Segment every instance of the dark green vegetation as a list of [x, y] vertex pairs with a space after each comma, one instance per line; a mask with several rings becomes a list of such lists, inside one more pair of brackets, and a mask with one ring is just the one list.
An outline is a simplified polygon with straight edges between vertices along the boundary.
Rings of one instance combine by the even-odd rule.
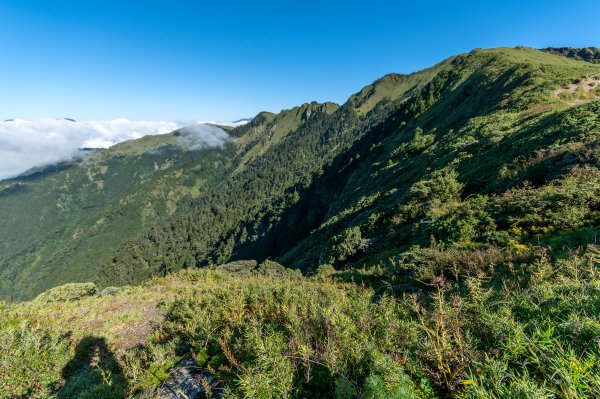
[[563, 47], [559, 48], [546, 48], [541, 50], [552, 54], [561, 55], [578, 60], [588, 61], [594, 63], [600, 63], [600, 48], [592, 47], [582, 48]]
[[[575, 246], [594, 242], [597, 225], [596, 206], [598, 153], [598, 102], [592, 101], [576, 107], [555, 95], [556, 90], [586, 76], [600, 74], [600, 67], [528, 49], [477, 51], [448, 60], [430, 70], [406, 77], [389, 75], [361, 91], [341, 107], [315, 104], [294, 116], [299, 125], [289, 128], [286, 115], [261, 114], [250, 124], [231, 132], [244, 144], [233, 171], [221, 184], [203, 192], [192, 210], [176, 216], [170, 222], [123, 246], [115, 255], [111, 265], [102, 268], [99, 281], [111, 284], [134, 284], [145, 277], [192, 266], [218, 265], [232, 259], [275, 259], [308, 273], [324, 263], [339, 267], [386, 262], [414, 245], [429, 246], [434, 241], [464, 248], [486, 245], [539, 244], [559, 239], [568, 230]], [[582, 194], [576, 187], [580, 180], [591, 184]], [[526, 208], [517, 210], [511, 197], [518, 197]]]
[[94, 279], [100, 265], [109, 263], [111, 254], [125, 242], [153, 226], [157, 221], [166, 219], [207, 186], [211, 185], [221, 177], [235, 152], [233, 143], [227, 144], [222, 151], [188, 151], [184, 140], [180, 146], [177, 139], [186, 135], [180, 131], [169, 135], [151, 136], [117, 145], [107, 150], [92, 151], [76, 163], [66, 163], [31, 171], [21, 177], [0, 182], [0, 298], [29, 299], [45, 289], [71, 281], [89, 281]]
[[[0, 311], [0, 385], [7, 384], [5, 396], [112, 397], [152, 393], [181, 359], [191, 357], [225, 384], [226, 397], [455, 398], [591, 398], [600, 396], [600, 130], [600, 93], [587, 85], [600, 75], [600, 66], [536, 50], [502, 48], [462, 54], [413, 75], [388, 75], [352, 96], [344, 105], [311, 103], [275, 114], [265, 112], [230, 132], [233, 140], [222, 149], [197, 151], [150, 141], [175, 140], [173, 135], [126, 143], [81, 162], [0, 183], [0, 210], [11, 210], [0, 223], [3, 296], [24, 299], [61, 282], [95, 280], [99, 288], [89, 284], [60, 286], [27, 303], [5, 305]], [[30, 209], [46, 209], [45, 219], [35, 219]], [[115, 291], [103, 287], [139, 284], [145, 284]], [[104, 217], [99, 234], [92, 229]], [[109, 177], [98, 188], [99, 174]]]

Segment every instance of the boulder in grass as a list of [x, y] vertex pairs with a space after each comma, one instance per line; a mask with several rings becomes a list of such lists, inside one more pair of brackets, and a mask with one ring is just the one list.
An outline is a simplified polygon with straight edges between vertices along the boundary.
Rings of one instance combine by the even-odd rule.
[[[197, 362], [191, 359], [188, 359], [181, 362], [171, 370], [168, 377], [164, 382], [154, 397], [158, 399], [190, 399], [219, 398], [222, 387], [220, 383], [209, 373], [204, 369], [198, 366]], [[209, 389], [210, 393], [206, 394]]]

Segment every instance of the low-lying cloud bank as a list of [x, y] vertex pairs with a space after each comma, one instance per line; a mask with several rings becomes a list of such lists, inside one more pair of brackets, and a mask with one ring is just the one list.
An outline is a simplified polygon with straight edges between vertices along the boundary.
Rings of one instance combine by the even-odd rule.
[[212, 126], [196, 125], [203, 122], [134, 121], [120, 119], [105, 121], [88, 121], [80, 122], [64, 119], [48, 119], [32, 121], [16, 119], [0, 122], [0, 180], [16, 176], [33, 167], [53, 164], [58, 162], [71, 160], [78, 156], [80, 148], [106, 148], [120, 142], [149, 135], [168, 133], [179, 128], [185, 127], [186, 135], [184, 144], [191, 150], [221, 146], [228, 138], [227, 132]]
[[185, 134], [177, 137], [178, 146], [179, 145], [191, 151], [195, 151], [208, 148], [213, 148], [222, 147], [230, 138], [227, 132], [215, 126], [204, 124], [199, 124], [195, 125], [188, 125], [180, 130]]

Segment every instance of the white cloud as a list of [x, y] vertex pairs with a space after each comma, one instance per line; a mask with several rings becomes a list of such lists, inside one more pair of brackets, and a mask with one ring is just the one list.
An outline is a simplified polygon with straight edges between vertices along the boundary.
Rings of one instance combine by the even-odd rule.
[[189, 125], [181, 129], [184, 134], [181, 136], [177, 137], [178, 144], [190, 151], [194, 151], [209, 148], [221, 147], [224, 143], [230, 139], [229, 135], [223, 130], [211, 125], [200, 124], [196, 125]]
[[[130, 121], [126, 119], [119, 119], [107, 121], [90, 121], [78, 122], [62, 119], [48, 119], [32, 121], [16, 119], [10, 121], [0, 122], [0, 180], [15, 176], [33, 167], [46, 165], [73, 159], [81, 148], [106, 148], [122, 141], [139, 138], [148, 135], [167, 133], [187, 125], [202, 122], [182, 123], [163, 121]], [[186, 143], [191, 150], [222, 145], [228, 137], [224, 131], [213, 127], [203, 128], [192, 127], [190, 131], [191, 142]]]

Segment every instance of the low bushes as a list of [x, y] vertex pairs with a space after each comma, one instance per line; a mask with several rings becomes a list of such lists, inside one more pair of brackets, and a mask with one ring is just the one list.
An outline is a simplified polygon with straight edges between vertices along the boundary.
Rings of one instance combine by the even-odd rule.
[[[222, 270], [184, 271], [138, 287], [122, 288], [116, 296], [97, 296], [80, 301], [88, 306], [106, 305], [118, 299], [121, 306], [160, 294], [164, 299], [158, 307], [168, 315], [147, 338], [146, 344], [114, 353], [110, 349], [122, 330], [117, 328], [115, 335], [72, 342], [60, 325], [48, 330], [34, 326], [47, 305], [38, 301], [20, 305], [4, 305], [0, 310], [0, 379], [9, 389], [0, 390], [0, 397], [47, 397], [53, 390], [58, 397], [71, 397], [78, 389], [110, 398], [145, 395], [149, 397], [182, 359], [191, 358], [223, 383], [222, 397], [283, 398], [318, 397], [355, 398], [519, 398], [530, 397], [583, 398], [596, 397], [600, 391], [600, 321], [600, 258], [594, 245], [572, 252], [568, 257], [552, 260], [543, 249], [533, 248], [526, 251], [491, 246], [468, 250], [437, 245], [427, 248], [416, 247], [380, 267], [341, 272], [323, 265], [313, 277], [304, 277], [269, 261], [248, 274]], [[54, 302], [52, 308], [75, 316], [82, 310], [70, 302]], [[90, 354], [84, 363], [79, 360], [84, 353]]]

